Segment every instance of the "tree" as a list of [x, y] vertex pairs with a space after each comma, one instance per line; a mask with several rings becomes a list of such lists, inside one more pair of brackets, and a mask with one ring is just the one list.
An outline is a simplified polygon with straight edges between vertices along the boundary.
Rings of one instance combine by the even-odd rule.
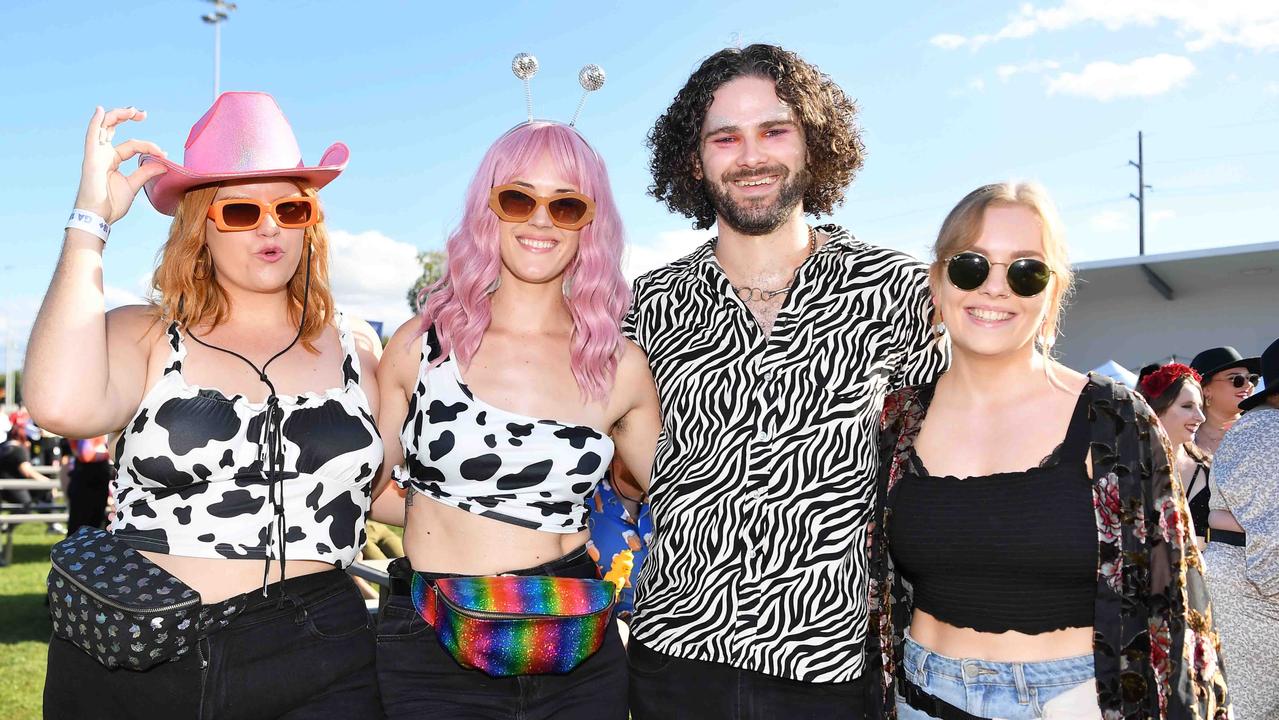
[[423, 268], [423, 273], [408, 291], [406, 299], [411, 310], [416, 314], [421, 310], [418, 300], [422, 290], [436, 282], [443, 275], [447, 256], [444, 252], [436, 250], [429, 250], [418, 253], [418, 260]]

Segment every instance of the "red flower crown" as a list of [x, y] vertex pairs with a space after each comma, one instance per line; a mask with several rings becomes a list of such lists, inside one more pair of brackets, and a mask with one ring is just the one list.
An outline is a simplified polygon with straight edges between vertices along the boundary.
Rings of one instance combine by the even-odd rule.
[[1182, 377], [1189, 376], [1197, 382], [1202, 383], [1202, 377], [1198, 372], [1186, 365], [1178, 363], [1170, 363], [1149, 374], [1140, 381], [1140, 390], [1149, 398], [1154, 399], [1160, 396], [1175, 382]]

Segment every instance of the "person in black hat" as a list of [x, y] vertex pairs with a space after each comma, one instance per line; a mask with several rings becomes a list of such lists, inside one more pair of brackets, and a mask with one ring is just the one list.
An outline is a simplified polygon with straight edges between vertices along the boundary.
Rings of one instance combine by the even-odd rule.
[[1203, 377], [1203, 393], [1206, 419], [1195, 436], [1196, 446], [1208, 453], [1215, 453], [1225, 433], [1238, 418], [1241, 411], [1239, 404], [1251, 394], [1257, 383], [1260, 364], [1258, 357], [1244, 358], [1234, 347], [1224, 346], [1204, 350], [1194, 357], [1189, 365]]
[[[1279, 645], [1279, 505], [1274, 498], [1279, 497], [1279, 339], [1262, 353], [1260, 367], [1265, 378], [1265, 390], [1253, 394], [1238, 405], [1245, 412], [1227, 432], [1215, 456], [1210, 520], [1213, 524], [1204, 558], [1209, 569], [1208, 584], [1225, 657], [1229, 661], [1232, 698], [1239, 718], [1279, 718], [1279, 669], [1273, 661], [1275, 645]], [[1216, 528], [1221, 515], [1229, 518], [1240, 531], [1222, 533]]]
[[1268, 346], [1260, 358], [1260, 373], [1264, 381], [1264, 388], [1241, 401], [1238, 406], [1242, 412], [1246, 412], [1265, 403], [1279, 408], [1279, 339]]

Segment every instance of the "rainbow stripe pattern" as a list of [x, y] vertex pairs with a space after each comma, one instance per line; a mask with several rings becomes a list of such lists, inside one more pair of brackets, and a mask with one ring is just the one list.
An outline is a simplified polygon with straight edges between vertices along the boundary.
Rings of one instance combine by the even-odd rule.
[[611, 581], [543, 576], [490, 576], [446, 578], [431, 584], [416, 572], [412, 577], [411, 595], [415, 609], [435, 630], [439, 642], [464, 667], [477, 669], [495, 677], [569, 672], [601, 646], [618, 590]]

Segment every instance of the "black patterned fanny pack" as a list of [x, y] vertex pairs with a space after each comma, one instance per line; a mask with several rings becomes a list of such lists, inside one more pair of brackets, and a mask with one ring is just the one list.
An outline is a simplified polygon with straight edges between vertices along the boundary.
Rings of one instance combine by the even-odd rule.
[[86, 526], [52, 547], [47, 587], [54, 634], [77, 646], [108, 668], [147, 669], [159, 663], [181, 659], [197, 645], [202, 631], [200, 594], [112, 534]]

